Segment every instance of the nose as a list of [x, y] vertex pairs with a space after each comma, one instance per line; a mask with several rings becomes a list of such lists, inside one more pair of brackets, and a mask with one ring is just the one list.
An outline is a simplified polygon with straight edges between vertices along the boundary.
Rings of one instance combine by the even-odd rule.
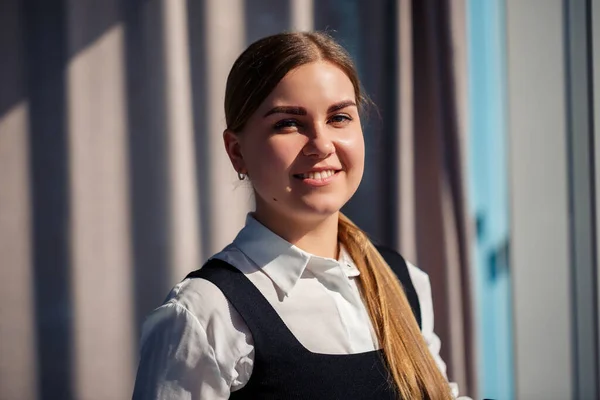
[[325, 127], [317, 126], [313, 126], [307, 134], [308, 140], [303, 149], [303, 155], [321, 158], [325, 158], [335, 153], [335, 145], [327, 133]]

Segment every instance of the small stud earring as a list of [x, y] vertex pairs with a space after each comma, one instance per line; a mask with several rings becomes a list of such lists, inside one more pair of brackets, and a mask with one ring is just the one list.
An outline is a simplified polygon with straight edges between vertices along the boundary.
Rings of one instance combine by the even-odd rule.
[[238, 178], [241, 182], [242, 181], [246, 178], [246, 175], [242, 173], [238, 172], [237, 171]]

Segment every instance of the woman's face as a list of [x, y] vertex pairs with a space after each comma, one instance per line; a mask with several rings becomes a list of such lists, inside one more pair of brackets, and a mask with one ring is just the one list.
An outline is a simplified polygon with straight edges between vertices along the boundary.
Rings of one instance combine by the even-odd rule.
[[356, 191], [362, 178], [364, 166], [364, 141], [352, 83], [343, 71], [333, 64], [321, 61], [301, 66], [289, 72], [280, 82], [249, 119], [241, 133], [235, 134], [225, 131], [226, 148], [236, 169], [248, 173], [256, 194], [257, 213], [264, 212], [289, 215], [294, 217], [319, 218], [326, 217], [338, 211]]

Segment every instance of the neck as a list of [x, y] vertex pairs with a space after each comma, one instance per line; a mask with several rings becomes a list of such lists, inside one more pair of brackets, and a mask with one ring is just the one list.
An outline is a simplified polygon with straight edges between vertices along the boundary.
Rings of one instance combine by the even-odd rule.
[[311, 254], [323, 257], [337, 259], [339, 251], [338, 246], [338, 222], [339, 214], [338, 212], [320, 219], [308, 220], [300, 218], [295, 218], [271, 211], [267, 212], [256, 205], [257, 209], [253, 216], [262, 224], [276, 234], [297, 247]]

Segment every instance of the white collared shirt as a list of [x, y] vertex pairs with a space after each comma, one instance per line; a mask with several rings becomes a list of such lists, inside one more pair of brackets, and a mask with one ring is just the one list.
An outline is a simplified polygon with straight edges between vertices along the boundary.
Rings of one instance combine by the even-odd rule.
[[[168, 296], [165, 303], [150, 314], [144, 323], [141, 340], [141, 358], [135, 385], [134, 399], [227, 399], [232, 391], [240, 390], [248, 381], [252, 372], [254, 351], [252, 335], [242, 318], [214, 284], [204, 279], [197, 278], [185, 280], [175, 286]], [[349, 354], [377, 350], [377, 339], [367, 312], [359, 293], [356, 281], [359, 271], [343, 247], [338, 260], [311, 255], [286, 241], [248, 215], [245, 226], [232, 243], [213, 257], [227, 262], [240, 270], [261, 292], [302, 345], [312, 352], [328, 354]], [[425, 273], [409, 263], [409, 273], [420, 302], [423, 336], [440, 370], [446, 375], [446, 367], [439, 355], [441, 343], [433, 331], [433, 310], [429, 278]], [[453, 392], [456, 397], [458, 390], [453, 384]]]

